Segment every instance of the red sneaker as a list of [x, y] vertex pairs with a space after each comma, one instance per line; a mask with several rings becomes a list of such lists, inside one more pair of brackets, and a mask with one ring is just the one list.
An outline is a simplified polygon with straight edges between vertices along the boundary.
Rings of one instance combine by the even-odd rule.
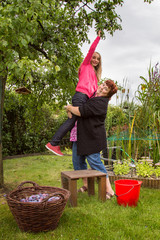
[[60, 146], [53, 146], [49, 143], [45, 145], [46, 148], [55, 154], [59, 156], [63, 156], [63, 154], [60, 149]]

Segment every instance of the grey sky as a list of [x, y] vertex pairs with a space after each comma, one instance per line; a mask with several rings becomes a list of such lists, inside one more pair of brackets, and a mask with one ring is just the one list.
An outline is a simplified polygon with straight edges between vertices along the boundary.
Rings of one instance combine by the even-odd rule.
[[[128, 79], [125, 87], [130, 89], [130, 101], [133, 97], [135, 92], [142, 81], [138, 76], [148, 77], [148, 70], [150, 63], [153, 67], [158, 61], [159, 63], [160, 45], [160, 0], [156, 0], [151, 4], [146, 3], [142, 0], [124, 0], [124, 4], [123, 7], [117, 8], [117, 13], [121, 16], [122, 22], [122, 31], [115, 32], [113, 37], [108, 34], [105, 40], [101, 40], [96, 50], [101, 53], [102, 59], [102, 68], [103, 66], [102, 78], [106, 77], [111, 79], [116, 80], [123, 86], [124, 79]], [[96, 34], [92, 29], [89, 34], [89, 38], [92, 42], [95, 38]], [[82, 46], [82, 51], [85, 56], [87, 52], [89, 47], [87, 43]], [[111, 101], [114, 105], [116, 102], [116, 95]]]

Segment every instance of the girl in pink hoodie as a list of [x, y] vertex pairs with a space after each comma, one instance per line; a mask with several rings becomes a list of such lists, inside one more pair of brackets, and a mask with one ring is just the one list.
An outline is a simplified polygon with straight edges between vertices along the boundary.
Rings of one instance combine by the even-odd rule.
[[[97, 37], [92, 44], [89, 50], [87, 55], [80, 66], [78, 76], [79, 74], [79, 80], [76, 88], [76, 92], [73, 97], [72, 100], [72, 105], [75, 106], [80, 106], [86, 102], [89, 98], [93, 97], [97, 90], [98, 86], [98, 82], [100, 81], [101, 77], [102, 68], [101, 67], [101, 57], [99, 53], [95, 51], [100, 39], [101, 31], [99, 31]], [[62, 152], [61, 152], [59, 144], [61, 139], [65, 136], [67, 132], [71, 130], [74, 126], [77, 119], [77, 116], [73, 115], [72, 118], [68, 118], [60, 127], [55, 134], [52, 139], [47, 145], [46, 143], [46, 148], [54, 153], [59, 156], [63, 156]]]

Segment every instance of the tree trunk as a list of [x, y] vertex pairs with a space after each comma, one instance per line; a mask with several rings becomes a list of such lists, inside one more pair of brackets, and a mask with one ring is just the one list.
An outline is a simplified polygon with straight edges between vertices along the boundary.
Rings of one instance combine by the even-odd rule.
[[6, 81], [6, 77], [2, 77], [0, 80], [0, 188], [2, 188], [4, 183], [3, 170], [3, 166], [2, 151], [2, 128], [3, 114], [4, 98], [5, 87]]

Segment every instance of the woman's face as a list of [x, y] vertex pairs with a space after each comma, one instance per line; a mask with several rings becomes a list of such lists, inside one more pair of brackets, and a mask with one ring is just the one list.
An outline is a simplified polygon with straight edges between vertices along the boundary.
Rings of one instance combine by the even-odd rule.
[[98, 65], [100, 61], [100, 55], [98, 53], [94, 52], [93, 54], [90, 62], [93, 67], [99, 66]]
[[97, 93], [96, 95], [99, 96], [107, 96], [110, 91], [110, 88], [108, 87], [109, 86], [104, 83], [102, 83], [102, 84], [98, 86]]

